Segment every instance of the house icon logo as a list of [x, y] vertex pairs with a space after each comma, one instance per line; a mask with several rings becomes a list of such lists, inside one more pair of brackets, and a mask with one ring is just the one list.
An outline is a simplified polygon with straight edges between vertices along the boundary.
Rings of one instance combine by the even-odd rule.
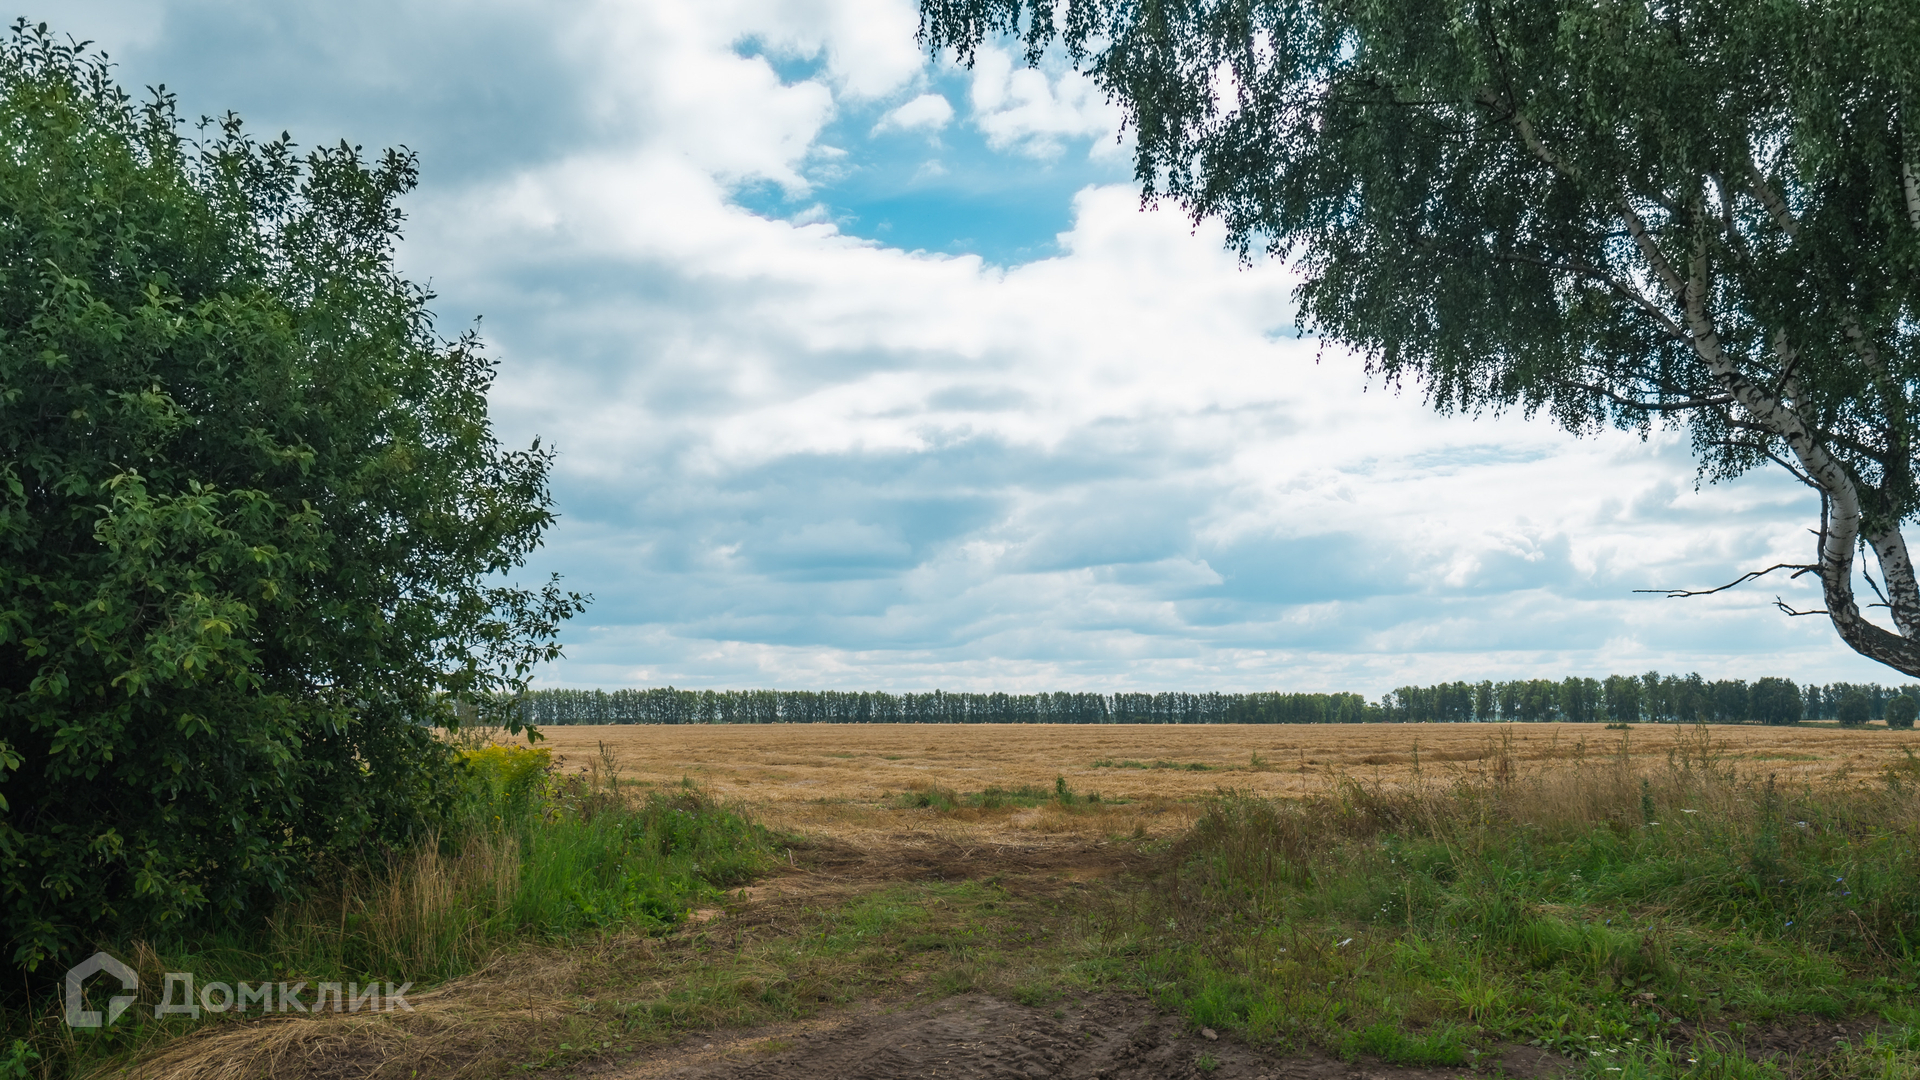
[[122, 990], [138, 992], [139, 977], [132, 968], [106, 952], [98, 952], [66, 971], [64, 983], [65, 1019], [69, 1026], [77, 1028], [98, 1028], [115, 1022], [137, 998], [133, 992], [110, 997], [104, 1021], [100, 1010], [84, 1010], [83, 985], [89, 977], [104, 972], [119, 979]]

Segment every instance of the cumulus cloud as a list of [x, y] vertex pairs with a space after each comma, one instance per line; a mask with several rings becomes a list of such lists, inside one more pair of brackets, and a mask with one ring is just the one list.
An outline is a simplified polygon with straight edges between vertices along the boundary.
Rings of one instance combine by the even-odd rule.
[[[388, 142], [429, 143], [427, 184], [412, 200], [405, 266], [435, 286], [449, 321], [485, 312], [488, 339], [505, 360], [494, 403], [502, 433], [559, 445], [558, 528], [536, 565], [597, 596], [546, 682], [579, 685], [1385, 689], [1412, 680], [1696, 668], [1711, 674], [1878, 678], [1814, 621], [1774, 617], [1760, 594], [1735, 592], [1683, 603], [1632, 594], [1634, 587], [1717, 583], [1740, 569], [1800, 557], [1815, 505], [1793, 484], [1761, 478], [1695, 491], [1685, 441], [1611, 434], [1578, 440], [1525, 418], [1445, 419], [1408, 394], [1368, 386], [1354, 358], [1292, 333], [1291, 276], [1280, 264], [1236, 265], [1217, 227], [1141, 207], [1129, 186], [1082, 187], [1048, 257], [1002, 265], [972, 254], [925, 254], [850, 235], [814, 193], [826, 175], [860, 177], [887, 143], [859, 133], [940, 130], [953, 176], [1058, 167], [1071, 150], [1111, 155], [1118, 115], [1081, 76], [1026, 69], [991, 48], [967, 77], [961, 115], [912, 43], [913, 7], [907, 0], [602, 4], [559, 14], [525, 5], [399, 4], [395, 43], [331, 72], [319, 57], [352, 54], [360, 30], [319, 6], [219, 23], [213, 2], [176, 3], [124, 51], [143, 75], [181, 57], [276, 118], [336, 103], [323, 125], [371, 124]], [[461, 83], [463, 69], [499, 51], [526, 80]], [[459, 28], [446, 65], [407, 66], [438, 27]], [[801, 204], [774, 215], [745, 208], [752, 184], [773, 185]], [[192, 54], [182, 34], [219, 25], [221, 49]], [[459, 157], [447, 130], [476, 133], [485, 152]], [[436, 174], [434, 152], [466, 164]]]
[[988, 46], [980, 49], [972, 73], [970, 96], [975, 122], [994, 148], [1013, 149], [1032, 157], [1049, 158], [1061, 155], [1068, 140], [1092, 139], [1089, 154], [1101, 156], [1122, 156], [1128, 151], [1115, 137], [1120, 130], [1121, 112], [1117, 106], [1107, 101], [1090, 79], [1060, 65], [1032, 69], [1016, 62], [1009, 50]]
[[939, 131], [950, 122], [954, 114], [952, 106], [944, 96], [930, 93], [920, 95], [885, 114], [872, 130], [873, 135], [892, 131]]

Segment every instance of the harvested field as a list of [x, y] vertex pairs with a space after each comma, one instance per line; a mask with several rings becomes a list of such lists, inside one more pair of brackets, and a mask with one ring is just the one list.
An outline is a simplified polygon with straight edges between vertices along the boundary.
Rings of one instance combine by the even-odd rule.
[[[569, 726], [544, 728], [546, 742], [569, 772], [598, 765], [605, 746], [625, 782], [674, 783], [687, 776], [718, 795], [766, 806], [843, 801], [871, 803], [903, 791], [941, 787], [960, 792], [1026, 785], [1049, 787], [1063, 776], [1073, 791], [1129, 800], [1185, 799], [1228, 787], [1266, 796], [1316, 792], [1343, 775], [1369, 781], [1473, 775], [1504, 767], [1535, 774], [1545, 768], [1627, 753], [1639, 766], [1661, 764], [1684, 746], [1698, 757], [1701, 727], [1638, 725], [1628, 731], [1608, 730], [1599, 724], [1411, 724], [1405, 725], [914, 725]], [[1861, 729], [1716, 725], [1704, 728], [1710, 753], [1787, 785], [1873, 774], [1920, 747], [1920, 733], [1873, 726]]]

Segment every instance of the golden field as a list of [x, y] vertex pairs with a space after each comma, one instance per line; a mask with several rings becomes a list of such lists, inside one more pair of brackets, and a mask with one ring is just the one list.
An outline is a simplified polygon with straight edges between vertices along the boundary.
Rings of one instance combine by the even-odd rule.
[[772, 808], [784, 804], [877, 803], [896, 793], [940, 787], [963, 793], [994, 786], [1051, 785], [1063, 776], [1073, 791], [1129, 800], [1183, 800], [1225, 787], [1280, 797], [1322, 790], [1339, 777], [1391, 782], [1419, 777], [1431, 780], [1507, 766], [1533, 775], [1569, 763], [1628, 755], [1636, 765], [1663, 764], [1684, 740], [1707, 740], [1713, 755], [1739, 769], [1797, 784], [1876, 775], [1910, 749], [1920, 753], [1920, 732], [1806, 727], [1639, 725], [1622, 732], [1596, 724], [1222, 725], [836, 725], [556, 726], [542, 730], [563, 771], [579, 772], [604, 762], [603, 746], [624, 782], [675, 783], [688, 777], [719, 796]]

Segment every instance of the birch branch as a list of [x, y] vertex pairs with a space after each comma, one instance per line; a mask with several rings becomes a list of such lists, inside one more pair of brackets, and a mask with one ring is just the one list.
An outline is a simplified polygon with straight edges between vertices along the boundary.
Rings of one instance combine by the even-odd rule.
[[1668, 598], [1680, 598], [1709, 595], [1729, 590], [1747, 582], [1762, 577], [1779, 570], [1789, 570], [1794, 571], [1791, 577], [1795, 579], [1809, 572], [1818, 572], [1821, 568], [1816, 564], [1795, 564], [1779, 563], [1761, 570], [1748, 572], [1726, 584], [1715, 588], [1698, 590], [1672, 589], [1634, 589], [1633, 593], [1655, 593], [1662, 594]]

